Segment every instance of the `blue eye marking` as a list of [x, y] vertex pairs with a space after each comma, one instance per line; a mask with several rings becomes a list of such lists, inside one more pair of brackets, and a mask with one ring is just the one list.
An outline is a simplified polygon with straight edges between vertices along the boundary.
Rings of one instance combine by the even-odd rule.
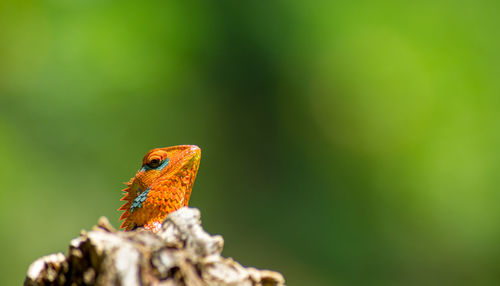
[[132, 213], [137, 209], [142, 207], [142, 204], [146, 199], [149, 192], [150, 188], [148, 188], [134, 199], [130, 208], [130, 212]]
[[169, 163], [169, 159], [167, 157], [162, 163], [161, 165], [156, 168], [159, 172], [160, 171], [164, 169], [168, 164]]
[[147, 165], [145, 165], [139, 170], [142, 172], [152, 170], [156, 170], [160, 171], [164, 169], [168, 164], [169, 163], [169, 159], [167, 157], [158, 167], [154, 168], [151, 167]]

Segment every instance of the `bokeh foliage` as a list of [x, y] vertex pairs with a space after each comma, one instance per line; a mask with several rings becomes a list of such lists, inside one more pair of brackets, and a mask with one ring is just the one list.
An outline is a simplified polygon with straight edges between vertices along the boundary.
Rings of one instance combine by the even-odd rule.
[[498, 171], [499, 164], [500, 24], [498, 1], [221, 1], [208, 2], [182, 1], [24, 1], [4, 0], [0, 2], [0, 203], [1, 250], [0, 285], [19, 285], [30, 262], [41, 255], [65, 250], [68, 241], [105, 214], [117, 227], [122, 183], [134, 175], [145, 152], [154, 147], [193, 143], [202, 147], [202, 162], [190, 205], [201, 208], [207, 231], [225, 235], [225, 253], [245, 264], [282, 271], [290, 285], [498, 285], [500, 252]]

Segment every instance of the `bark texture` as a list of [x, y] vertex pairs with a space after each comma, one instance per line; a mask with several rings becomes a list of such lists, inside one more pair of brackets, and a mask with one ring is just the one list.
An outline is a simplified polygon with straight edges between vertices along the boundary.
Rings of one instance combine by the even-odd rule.
[[221, 236], [212, 236], [205, 232], [201, 225], [199, 210], [187, 207], [170, 214], [157, 234], [141, 229], [129, 232], [116, 231], [105, 217], [101, 218], [96, 226], [90, 232], [82, 232], [80, 236], [70, 242], [68, 254], [57, 253], [40, 258], [32, 263], [28, 270], [24, 285], [166, 285], [170, 286], [181, 285], [234, 285], [257, 286], [285, 285], [284, 278], [280, 273], [267, 270], [260, 270], [250, 267], [244, 267], [230, 258], [222, 257], [223, 240]]

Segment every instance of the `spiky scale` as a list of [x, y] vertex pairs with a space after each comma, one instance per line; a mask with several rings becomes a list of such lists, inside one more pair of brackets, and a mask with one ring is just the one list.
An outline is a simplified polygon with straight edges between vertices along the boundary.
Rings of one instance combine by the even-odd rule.
[[135, 176], [126, 184], [128, 187], [124, 189], [125, 193], [122, 199], [126, 203], [117, 210], [124, 211], [120, 219], [124, 221], [121, 228], [127, 230], [131, 230], [137, 227], [143, 227], [155, 232], [159, 230], [163, 221], [168, 214], [184, 206], [187, 206], [190, 198], [192, 188], [197, 174], [201, 156], [201, 152], [200, 148], [194, 145], [182, 145], [170, 147], [153, 149], [144, 156], [142, 166]]

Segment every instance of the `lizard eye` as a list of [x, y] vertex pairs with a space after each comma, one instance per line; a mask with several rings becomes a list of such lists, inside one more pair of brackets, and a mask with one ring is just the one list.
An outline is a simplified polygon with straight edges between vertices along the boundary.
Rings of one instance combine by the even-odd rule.
[[152, 168], [157, 168], [160, 164], [160, 160], [155, 158], [156, 159], [152, 159], [147, 165]]
[[140, 170], [142, 172], [152, 170], [156, 170], [161, 171], [167, 166], [169, 162], [169, 158], [162, 159], [157, 157], [156, 157], [149, 159], [149, 160], [145, 165], [144, 164]]

